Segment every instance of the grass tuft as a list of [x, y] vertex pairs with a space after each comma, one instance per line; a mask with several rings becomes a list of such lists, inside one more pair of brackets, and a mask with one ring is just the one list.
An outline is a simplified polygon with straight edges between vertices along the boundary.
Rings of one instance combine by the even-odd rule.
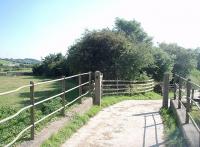
[[165, 142], [166, 147], [184, 147], [186, 146], [186, 142], [183, 137], [181, 133], [181, 131], [179, 127], [178, 128], [177, 120], [175, 116], [172, 111], [172, 110], [164, 108], [163, 107], [160, 111], [161, 116], [163, 121], [164, 127], [165, 137], [167, 141], [166, 144]]

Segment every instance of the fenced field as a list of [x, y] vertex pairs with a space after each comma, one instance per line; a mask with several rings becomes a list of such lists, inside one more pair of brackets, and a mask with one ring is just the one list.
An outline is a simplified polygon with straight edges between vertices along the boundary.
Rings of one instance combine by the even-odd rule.
[[[99, 72], [95, 73], [95, 84], [92, 84], [91, 72], [88, 72], [68, 77], [64, 77], [57, 79], [46, 79], [38, 77], [26, 76], [16, 77], [0, 77], [3, 84], [1, 85], [0, 98], [1, 102], [0, 109], [0, 135], [0, 146], [10, 146], [18, 140], [34, 139], [35, 130], [39, 130], [54, 117], [60, 115], [64, 115], [66, 108], [75, 102], [81, 103], [82, 97], [91, 95], [91, 91], [95, 90], [93, 104], [100, 104], [101, 95], [108, 95], [123, 94], [127, 93], [131, 95], [134, 94], [143, 93], [153, 91], [154, 84], [154, 80], [141, 81], [107, 80], [103, 80], [103, 75]], [[9, 80], [6, 78], [10, 78]]]
[[[0, 88], [0, 93], [7, 91], [13, 90], [25, 85], [29, 85], [30, 83], [30, 81], [34, 81], [35, 83], [42, 82], [46, 81], [53, 80], [53, 79], [43, 77], [35, 76], [0, 76], [0, 83], [1, 81]], [[9, 105], [18, 109], [29, 104], [30, 98], [30, 93], [29, 95], [30, 90], [29, 87], [26, 87], [17, 92], [12, 93], [5, 95], [0, 96], [0, 106], [7, 106]], [[56, 94], [60, 92], [61, 90], [61, 82], [57, 81], [59, 82], [50, 83], [42, 85], [37, 85], [39, 86], [35, 87], [35, 99], [36, 101], [44, 99], [46, 97], [48, 97]], [[69, 89], [77, 84], [77, 79], [69, 79], [68, 78], [66, 87]], [[74, 91], [69, 93], [67, 97], [69, 101], [78, 94], [78, 90], [76, 90]], [[1, 115], [0, 117], [1, 119]]]
[[[36, 82], [30, 82], [30, 79], [33, 80], [33, 77], [9, 77], [14, 79], [7, 80], [6, 77], [2, 77], [2, 83], [6, 83], [1, 87], [4, 92], [0, 92], [1, 99], [0, 114], [0, 146], [9, 146], [16, 142], [20, 137], [23, 141], [30, 138], [30, 133], [26, 132], [31, 129], [31, 137], [33, 140], [35, 132], [35, 129], [39, 129], [58, 113], [56, 112], [62, 111], [63, 115], [65, 111], [65, 107], [69, 106], [76, 101], [81, 99], [81, 97], [85, 96], [90, 93], [82, 88], [90, 83], [89, 77], [90, 73], [85, 73], [67, 77], [63, 77], [59, 79], [45, 81], [48, 79], [38, 78], [34, 78]], [[83, 83], [85, 79], [87, 82]], [[21, 85], [21, 87], [17, 86]]]

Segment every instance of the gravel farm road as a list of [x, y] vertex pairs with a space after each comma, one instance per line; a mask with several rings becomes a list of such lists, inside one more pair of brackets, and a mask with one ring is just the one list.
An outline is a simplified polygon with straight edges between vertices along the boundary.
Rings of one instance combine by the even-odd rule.
[[151, 147], [165, 146], [164, 133], [163, 126], [161, 118], [159, 114], [159, 110], [162, 105], [162, 100], [127, 100], [106, 108], [99, 112], [95, 117], [91, 118], [89, 122], [84, 126], [78, 130], [75, 134], [62, 145], [62, 147]]

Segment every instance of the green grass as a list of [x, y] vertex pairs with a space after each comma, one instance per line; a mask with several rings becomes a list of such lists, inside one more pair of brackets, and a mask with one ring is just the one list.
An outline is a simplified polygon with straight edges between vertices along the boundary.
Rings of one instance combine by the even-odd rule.
[[62, 144], [74, 133], [81, 127], [88, 122], [90, 118], [94, 116], [102, 109], [108, 106], [115, 104], [124, 100], [154, 100], [161, 99], [161, 96], [153, 92], [147, 92], [149, 93], [135, 95], [131, 96], [106, 96], [102, 98], [102, 100], [101, 107], [97, 106], [92, 106], [89, 111], [82, 115], [77, 115], [65, 126], [59, 130], [59, 132], [53, 135], [40, 146], [44, 147], [58, 147]]
[[163, 109], [160, 110], [160, 113], [164, 124], [164, 128], [166, 143], [164, 144], [168, 147], [185, 147], [186, 143], [182, 135], [179, 127], [178, 126], [176, 118], [172, 111], [173, 110], [163, 108]]
[[200, 85], [200, 71], [196, 69], [195, 69], [193, 70], [192, 70], [189, 77], [191, 80], [192, 81], [197, 84]]
[[[13, 94], [9, 94], [4, 96], [0, 96], [0, 119], [6, 118], [7, 117], [15, 113], [21, 108], [29, 104], [30, 104], [30, 98], [29, 87], [24, 89], [23, 89]], [[27, 126], [30, 125], [30, 110], [27, 110], [20, 113], [20, 115], [13, 119], [5, 123], [1, 124], [0, 125], [0, 143], [2, 144], [6, 144], [13, 140], [15, 136]], [[16, 89], [20, 86], [24, 85], [29, 84], [30, 81], [34, 81], [35, 83], [44, 81], [49, 80], [51, 80], [43, 77], [23, 76], [17, 76], [7, 77], [9, 76], [3, 77], [4, 76], [0, 77], [0, 82], [3, 84], [0, 84], [0, 92], [3, 92]], [[54, 82], [56, 83], [51, 83], [38, 86], [35, 87], [35, 101], [43, 100], [44, 99], [59, 93], [61, 92], [61, 82]], [[39, 119], [61, 107], [61, 99], [62, 98], [58, 97], [37, 106], [36, 105], [35, 114], [35, 121], [39, 120]], [[44, 128], [46, 124], [60, 116], [60, 113], [58, 113], [53, 116], [43, 121], [38, 125], [36, 126], [36, 130], [39, 131], [43, 128]], [[73, 100], [74, 98], [78, 96], [78, 89], [75, 90], [70, 92], [66, 94], [66, 100], [69, 101]], [[67, 89], [68, 89], [77, 85], [77, 81], [67, 80], [66, 81]], [[30, 138], [30, 133], [29, 131], [25, 132], [22, 137], [19, 141], [22, 141]]]
[[193, 106], [190, 112], [191, 115], [194, 120], [199, 128], [200, 128], [200, 110], [196, 107], [198, 106]]
[[12, 70], [9, 72], [32, 72], [32, 68], [20, 68], [17, 70]]
[[[25, 85], [27, 85], [31, 82], [29, 81], [34, 81], [34, 83], [43, 82], [43, 81], [52, 80], [47, 78], [34, 76], [0, 76], [0, 93], [3, 92], [13, 90], [19, 87]], [[29, 104], [30, 100], [30, 92], [29, 87], [28, 87], [14, 93], [1, 96], [0, 97], [0, 107], [3, 106], [11, 105], [11, 106], [16, 108], [20, 108]], [[36, 102], [37, 101], [42, 100], [48, 97], [52, 96], [61, 92], [61, 82], [53, 82], [55, 83], [51, 83], [35, 86], [35, 93], [34, 93]], [[77, 90], [76, 90], [67, 94], [67, 100], [69, 101], [76, 97], [77, 95]], [[70, 80], [66, 80], [66, 84], [68, 89], [76, 85], [76, 84], [74, 81]]]
[[5, 60], [0, 59], [0, 64], [6, 65], [13, 64], [12, 62]]

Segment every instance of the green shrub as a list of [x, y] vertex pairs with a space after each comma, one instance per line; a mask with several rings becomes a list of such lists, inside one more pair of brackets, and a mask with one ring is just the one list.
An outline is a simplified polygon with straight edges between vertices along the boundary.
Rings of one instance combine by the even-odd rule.
[[162, 86], [160, 84], [156, 84], [154, 87], [154, 92], [159, 93], [157, 94], [162, 94]]
[[[49, 114], [57, 109], [59, 109], [62, 105], [61, 104], [61, 100], [59, 100], [56, 98], [54, 99], [53, 99], [45, 103], [41, 104], [42, 105], [41, 108], [42, 113], [45, 115]], [[61, 99], [60, 96], [59, 98]]]

